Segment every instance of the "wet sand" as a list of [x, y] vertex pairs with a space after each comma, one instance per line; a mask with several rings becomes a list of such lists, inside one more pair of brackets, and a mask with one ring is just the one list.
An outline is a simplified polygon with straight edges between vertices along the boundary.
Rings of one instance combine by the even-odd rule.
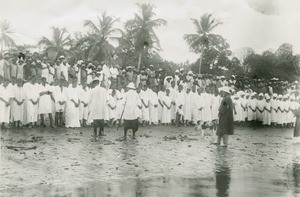
[[[207, 135], [203, 140], [200, 134], [191, 127], [178, 127], [153, 126], [140, 128], [136, 140], [119, 141], [123, 133], [122, 127], [116, 132], [116, 128], [106, 129], [106, 135], [97, 142], [91, 141], [92, 128], [72, 129], [58, 129], [42, 128], [1, 131], [0, 196], [131, 196], [235, 196], [240, 197], [267, 196], [300, 196], [300, 145], [292, 145], [292, 129], [237, 127], [234, 135], [230, 137], [230, 144], [229, 148], [219, 147], [211, 144], [213, 136]], [[16, 146], [37, 147], [31, 150], [8, 149], [7, 146]]]

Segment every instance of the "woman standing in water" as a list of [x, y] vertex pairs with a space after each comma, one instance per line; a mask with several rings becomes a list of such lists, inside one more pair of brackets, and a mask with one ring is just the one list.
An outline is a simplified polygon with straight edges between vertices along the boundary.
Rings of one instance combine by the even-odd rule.
[[221, 141], [222, 137], [223, 139], [223, 146], [227, 147], [228, 145], [228, 135], [232, 135], [233, 133], [233, 122], [234, 124], [233, 115], [233, 103], [230, 97], [230, 92], [228, 87], [224, 87], [220, 89], [221, 94], [223, 98], [223, 99], [219, 108], [219, 124], [217, 130], [217, 134], [218, 138], [217, 141], [217, 145], [220, 145]]

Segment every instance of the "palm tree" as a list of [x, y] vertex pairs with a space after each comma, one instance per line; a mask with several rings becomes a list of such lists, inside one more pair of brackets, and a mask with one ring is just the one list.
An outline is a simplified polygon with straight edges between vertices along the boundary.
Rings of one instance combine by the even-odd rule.
[[205, 14], [198, 20], [193, 18], [191, 19], [194, 24], [196, 27], [196, 34], [186, 34], [185, 33], [184, 38], [187, 42], [191, 50], [196, 53], [200, 53], [201, 55], [199, 63], [199, 73], [200, 75], [202, 61], [205, 50], [209, 48], [210, 44], [214, 42], [217, 42], [219, 35], [213, 34], [211, 33], [213, 29], [214, 29], [222, 23], [217, 21], [213, 18], [211, 14]]
[[159, 51], [161, 49], [160, 45], [159, 40], [154, 30], [154, 28], [158, 27], [162, 25], [166, 25], [168, 23], [164, 20], [159, 18], [160, 19], [154, 19], [152, 18], [156, 15], [153, 10], [154, 10], [154, 5], [150, 4], [137, 4], [138, 8], [139, 8], [140, 14], [135, 14], [135, 18], [132, 20], [130, 20], [126, 23], [125, 28], [133, 35], [135, 42], [135, 50], [138, 54], [139, 52], [138, 68], [140, 68], [141, 60], [143, 52], [146, 48], [148, 52], [151, 49], [155, 49]]
[[98, 24], [95, 24], [93, 21], [89, 20], [85, 20], [84, 23], [84, 27], [88, 27], [88, 34], [83, 37], [77, 42], [76, 47], [80, 47], [85, 46], [85, 51], [87, 54], [87, 59], [90, 60], [96, 60], [100, 61], [107, 60], [111, 61], [111, 59], [115, 51], [115, 49], [111, 42], [112, 41], [117, 39], [116, 35], [119, 34], [123, 34], [122, 30], [118, 28], [114, 28], [115, 23], [119, 21], [118, 17], [116, 19], [112, 17], [107, 15], [106, 12], [103, 12], [100, 18], [98, 15]]
[[1, 49], [1, 53], [3, 52], [4, 46], [9, 47], [14, 46], [16, 45], [14, 39], [12, 38], [12, 34], [14, 33], [10, 24], [8, 21], [5, 20], [0, 23], [0, 31], [1, 31], [0, 35]]
[[53, 60], [57, 58], [57, 57], [61, 55], [71, 54], [73, 53], [69, 50], [72, 45], [72, 40], [70, 37], [70, 35], [65, 28], [52, 27], [52, 39], [51, 39], [44, 37], [38, 42], [38, 45], [45, 46], [45, 52], [48, 56], [49, 58]]

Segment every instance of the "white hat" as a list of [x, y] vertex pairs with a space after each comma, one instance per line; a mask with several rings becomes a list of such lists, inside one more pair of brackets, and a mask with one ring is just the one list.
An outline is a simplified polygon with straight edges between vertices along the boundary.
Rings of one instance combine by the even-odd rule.
[[179, 72], [178, 68], [176, 71], [175, 69], [175, 73]]
[[263, 93], [261, 93], [257, 96], [264, 96]]
[[269, 98], [271, 97], [267, 94], [265, 94], [266, 101], [267, 100], [271, 99]]
[[222, 91], [228, 93], [230, 93], [230, 91], [229, 87], [225, 86], [223, 87], [222, 87], [218, 90], [221, 92]]
[[194, 72], [190, 71], [187, 73], [188, 75], [193, 74], [193, 73]]
[[280, 93], [277, 98], [280, 99], [282, 98], [282, 95]]
[[83, 62], [83, 60], [79, 60], [78, 59], [77, 64], [82, 64]]
[[60, 59], [64, 59], [66, 57], [62, 55], [58, 58]]
[[273, 95], [274, 98], [277, 98], [278, 95], [275, 93]]
[[182, 68], [180, 68], [180, 71], [184, 71], [184, 69]]
[[132, 89], [136, 90], [135, 89], [135, 86], [133, 82], [132, 82], [128, 84], [127, 88]]
[[293, 95], [291, 95], [290, 98], [291, 100], [295, 100], [295, 96]]

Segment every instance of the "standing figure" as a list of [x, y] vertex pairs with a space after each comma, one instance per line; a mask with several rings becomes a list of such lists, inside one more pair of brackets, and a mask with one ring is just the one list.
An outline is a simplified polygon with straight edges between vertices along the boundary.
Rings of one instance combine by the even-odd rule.
[[133, 133], [133, 134], [132, 138], [135, 139], [135, 135], [138, 130], [138, 125], [139, 127], [138, 120], [138, 113], [139, 107], [137, 106], [141, 106], [141, 101], [139, 97], [139, 96], [135, 90], [135, 87], [133, 82], [132, 82], [127, 85], [128, 90], [124, 96], [125, 102], [123, 114], [124, 124], [124, 139], [126, 139], [128, 130], [132, 129]]
[[67, 89], [66, 94], [66, 102], [65, 121], [65, 125], [68, 129], [68, 127], [73, 128], [80, 127], [80, 113], [79, 108], [80, 104], [79, 89], [77, 85], [77, 78], [73, 78], [72, 82]]
[[217, 134], [218, 138], [217, 141], [217, 145], [220, 145], [221, 139], [223, 139], [224, 146], [227, 147], [228, 145], [228, 135], [232, 135], [234, 130], [233, 125], [234, 122], [233, 117], [233, 103], [230, 97], [230, 92], [228, 87], [223, 87], [219, 90], [221, 90], [221, 92], [223, 99], [219, 108], [219, 124], [217, 130]]

